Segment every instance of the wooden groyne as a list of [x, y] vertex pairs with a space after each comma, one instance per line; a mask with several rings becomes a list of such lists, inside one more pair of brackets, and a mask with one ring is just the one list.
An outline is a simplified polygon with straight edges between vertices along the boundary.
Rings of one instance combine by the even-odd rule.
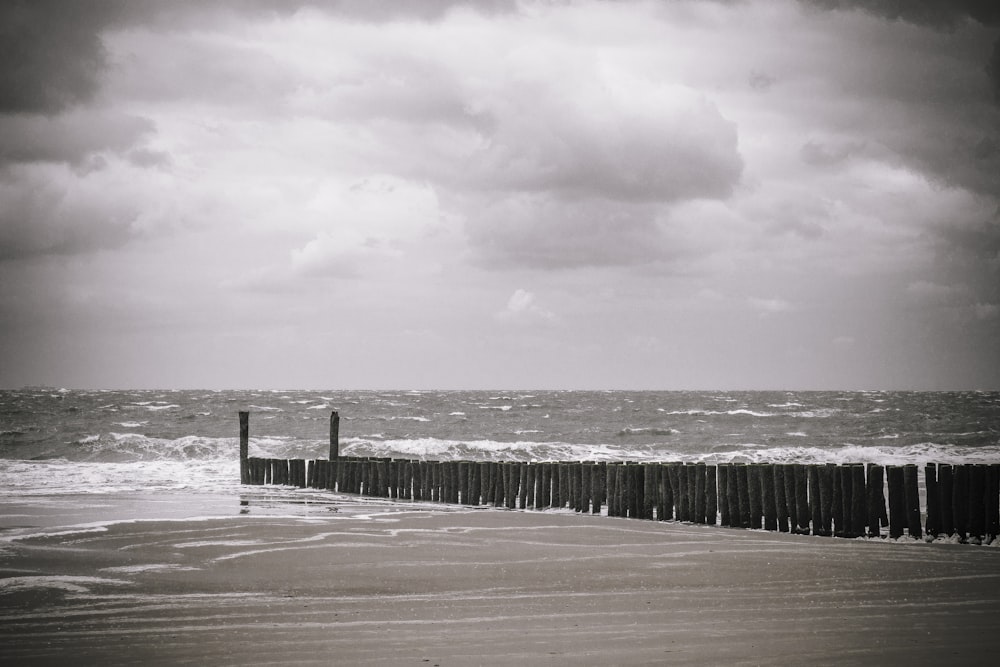
[[[657, 521], [675, 521], [837, 537], [955, 537], [963, 542], [990, 543], [1000, 535], [1000, 464], [938, 464], [891, 466], [872, 464], [818, 464], [635, 462], [434, 461], [368, 457], [339, 456], [339, 414], [332, 414], [329, 459], [277, 459], [248, 457], [248, 413], [240, 412], [241, 483], [253, 485], [275, 484], [328, 490], [371, 497], [533, 510], [557, 509]], [[921, 507], [920, 472], [924, 473], [925, 507]]]

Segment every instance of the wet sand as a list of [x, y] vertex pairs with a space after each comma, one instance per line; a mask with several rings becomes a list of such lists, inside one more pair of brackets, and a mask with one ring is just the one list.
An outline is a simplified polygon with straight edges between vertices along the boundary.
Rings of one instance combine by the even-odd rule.
[[245, 516], [121, 523], [102, 529], [8, 541], [0, 553], [0, 660], [5, 664], [185, 664], [210, 665], [281, 664], [409, 665], [804, 664], [995, 664], [1000, 646], [1000, 548], [939, 544], [903, 544], [799, 536], [570, 514], [337, 502], [284, 516], [255, 500], [244, 505]]

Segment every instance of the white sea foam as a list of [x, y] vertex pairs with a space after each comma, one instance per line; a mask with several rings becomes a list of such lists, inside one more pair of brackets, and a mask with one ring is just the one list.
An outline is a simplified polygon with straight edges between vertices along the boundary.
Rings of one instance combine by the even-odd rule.
[[666, 436], [680, 434], [679, 430], [672, 428], [650, 427], [626, 427], [618, 432], [618, 437], [637, 436]]

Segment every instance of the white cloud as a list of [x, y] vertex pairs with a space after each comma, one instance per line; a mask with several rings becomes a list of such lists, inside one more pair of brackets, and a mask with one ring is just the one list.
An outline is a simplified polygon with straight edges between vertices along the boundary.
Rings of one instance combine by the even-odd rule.
[[778, 298], [763, 298], [751, 297], [747, 301], [753, 309], [759, 312], [762, 317], [769, 315], [788, 312], [792, 310], [792, 305], [788, 301]]
[[555, 315], [537, 304], [535, 294], [529, 291], [518, 288], [510, 297], [504, 309], [496, 313], [496, 318], [502, 321], [513, 322], [550, 322], [556, 319]]

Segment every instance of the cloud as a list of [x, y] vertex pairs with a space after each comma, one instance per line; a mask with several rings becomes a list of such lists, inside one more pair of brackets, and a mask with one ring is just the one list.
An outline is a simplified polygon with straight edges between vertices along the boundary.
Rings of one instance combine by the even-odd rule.
[[477, 261], [491, 268], [521, 267], [543, 269], [561, 269], [592, 266], [618, 266], [648, 263], [663, 257], [668, 252], [654, 219], [654, 211], [648, 205], [623, 203], [606, 200], [566, 200], [539, 193], [509, 195], [477, 210], [467, 210], [466, 231]]
[[538, 305], [534, 293], [518, 288], [509, 298], [505, 308], [496, 314], [497, 319], [504, 321], [517, 322], [550, 322], [556, 319], [554, 314]]
[[974, 307], [975, 314], [978, 319], [984, 321], [996, 319], [1000, 316], [1000, 306], [993, 304], [976, 303]]
[[1000, 6], [990, 0], [879, 0], [799, 0], [805, 4], [829, 10], [844, 9], [858, 9], [883, 18], [904, 21], [939, 28], [950, 28], [963, 19], [968, 18], [987, 25], [994, 25], [1000, 22]]
[[828, 143], [811, 140], [801, 146], [800, 155], [803, 162], [812, 166], [826, 167], [839, 164], [843, 162], [864, 149], [864, 142], [848, 142]]
[[105, 151], [121, 153], [131, 148], [154, 132], [154, 124], [147, 119], [115, 111], [76, 110], [55, 116], [25, 115], [0, 116], [0, 165], [18, 162], [61, 162], [79, 164], [93, 154]]
[[763, 317], [770, 315], [792, 311], [792, 305], [788, 301], [778, 298], [762, 298], [752, 297], [748, 299], [749, 305]]
[[730, 195], [744, 168], [738, 151], [736, 126], [724, 118], [715, 105], [694, 90], [633, 79], [622, 72], [602, 72], [600, 67], [577, 74], [578, 63], [545, 61], [539, 52], [533, 62], [546, 64], [530, 74], [502, 82], [489, 99], [473, 105], [494, 120], [496, 129], [488, 135], [485, 149], [473, 158], [473, 171], [481, 187], [533, 192], [564, 192], [567, 196], [602, 197], [615, 200], [668, 202], [694, 198], [723, 198]]
[[951, 303], [967, 294], [967, 288], [961, 285], [957, 286], [945, 285], [925, 280], [918, 280], [908, 284], [906, 288], [907, 294], [918, 303], [927, 304], [947, 304]]
[[[386, 175], [374, 175], [345, 187], [333, 180], [318, 189], [302, 211], [308, 225], [318, 227], [318, 233], [303, 246], [291, 251], [291, 266], [299, 274], [338, 277], [355, 277], [367, 270], [385, 270], [385, 263], [405, 257], [416, 247], [431, 237], [441, 225], [441, 216], [435, 191], [429, 187]], [[411, 263], [419, 264], [428, 258], [418, 256], [409, 258]]]
[[122, 246], [133, 234], [132, 224], [139, 212], [130, 200], [108, 203], [102, 183], [92, 180], [79, 187], [75, 186], [73, 173], [61, 168], [48, 167], [23, 171], [0, 179], [0, 243], [0, 261], [43, 255], [66, 255]]
[[986, 71], [992, 84], [995, 100], [1000, 104], [1000, 39], [998, 39], [993, 48], [991, 56], [987, 64]]
[[116, 12], [113, 2], [65, 2], [58, 0], [14, 0], [0, 3], [0, 84], [0, 113], [54, 113], [91, 100], [99, 86], [101, 73], [106, 64], [106, 56], [99, 33]]

